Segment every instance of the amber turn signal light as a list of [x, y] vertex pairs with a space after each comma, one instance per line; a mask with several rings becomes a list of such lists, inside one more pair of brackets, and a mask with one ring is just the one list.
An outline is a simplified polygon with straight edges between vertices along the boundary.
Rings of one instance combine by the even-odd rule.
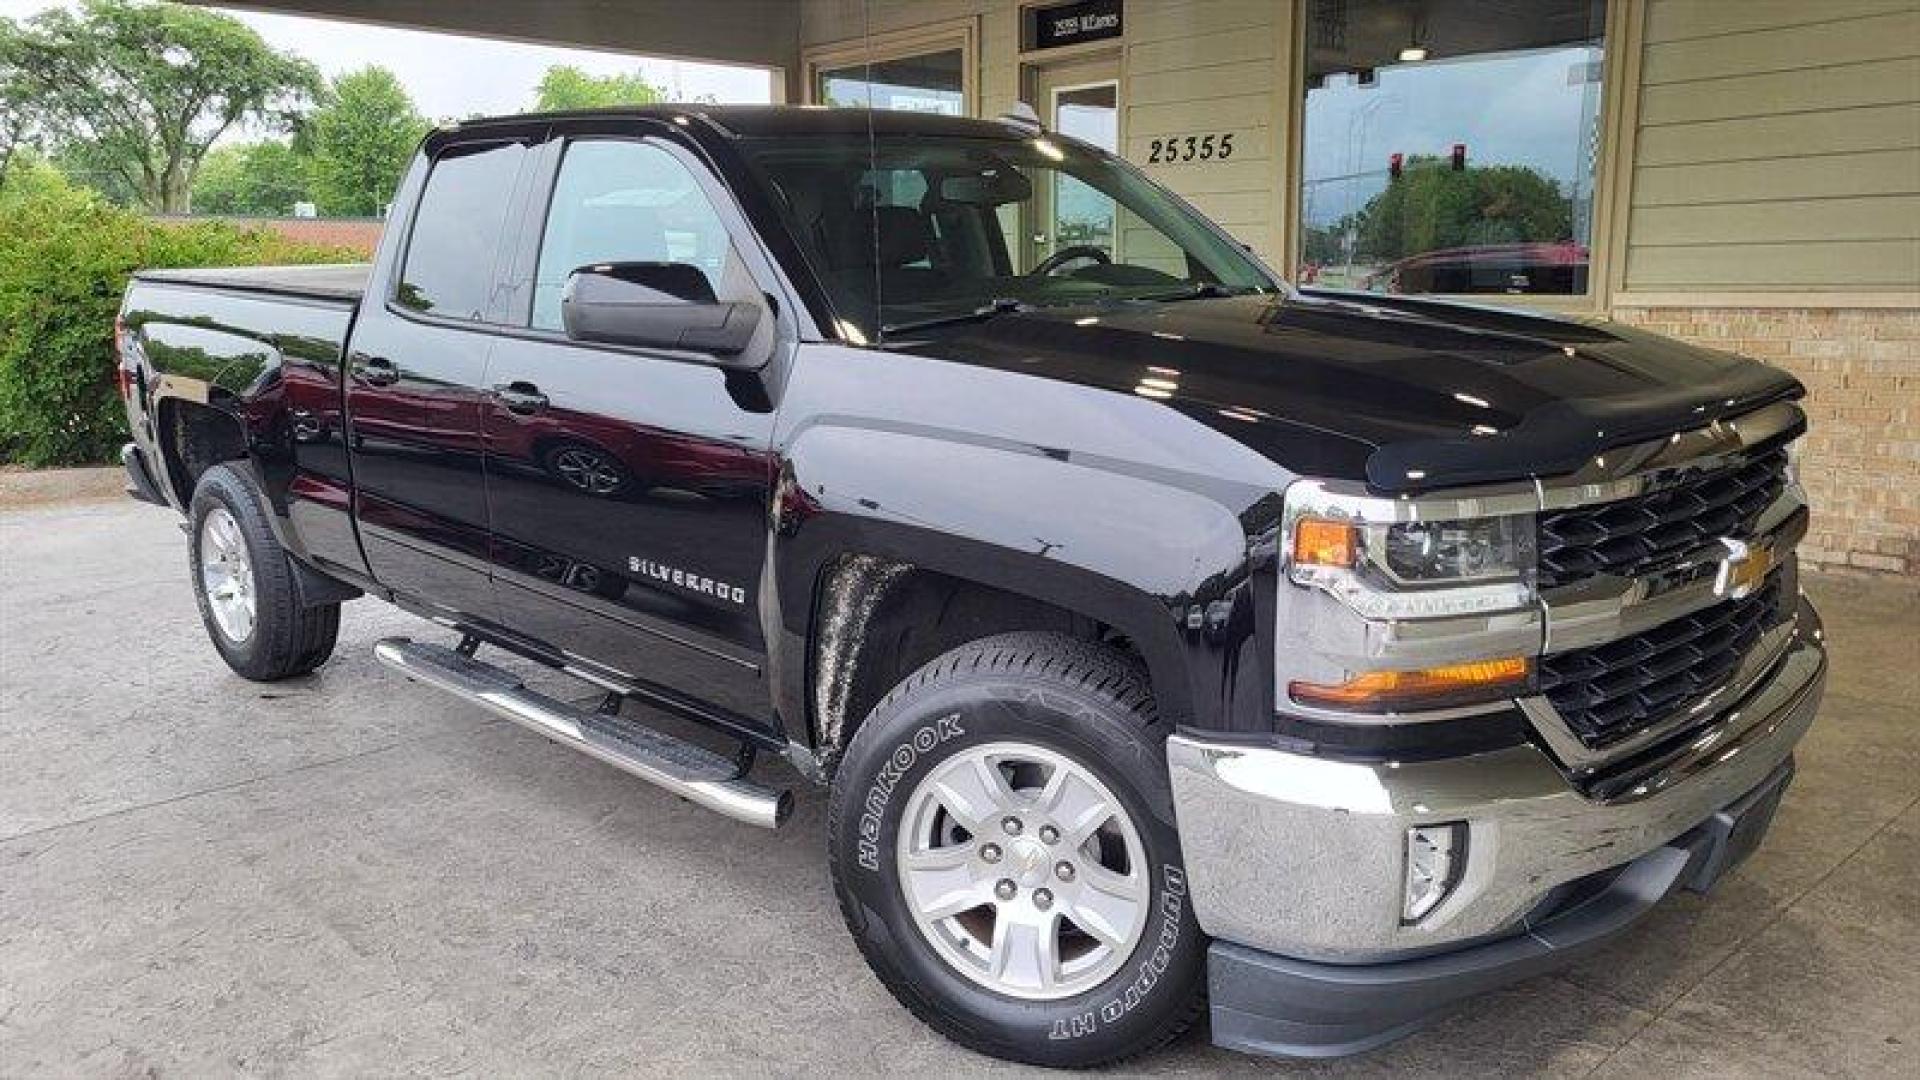
[[1361, 673], [1342, 683], [1331, 685], [1296, 681], [1289, 684], [1289, 695], [1299, 703], [1348, 710], [1430, 705], [1461, 700], [1481, 699], [1524, 688], [1531, 674], [1531, 661], [1520, 656], [1406, 671], [1381, 671]]
[[1291, 556], [1294, 564], [1339, 567], [1350, 567], [1356, 564], [1359, 545], [1358, 530], [1350, 523], [1329, 519], [1305, 517], [1295, 522]]

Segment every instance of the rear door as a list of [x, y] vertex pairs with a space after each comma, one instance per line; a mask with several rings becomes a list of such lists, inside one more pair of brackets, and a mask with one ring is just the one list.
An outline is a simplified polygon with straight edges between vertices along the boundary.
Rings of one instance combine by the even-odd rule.
[[511, 247], [504, 242], [531, 181], [532, 148], [527, 142], [496, 139], [439, 146], [427, 164], [417, 200], [402, 246], [372, 279], [350, 342], [347, 378], [347, 429], [361, 538], [373, 577], [421, 605], [466, 619], [492, 619], [495, 611], [488, 579], [487, 509], [481, 445], [487, 362], [504, 308], [499, 289]]
[[757, 590], [766, 553], [772, 414], [752, 375], [731, 374], [688, 353], [576, 343], [563, 330], [560, 298], [571, 270], [621, 262], [679, 263], [699, 270], [718, 299], [770, 304], [733, 233], [745, 230], [724, 191], [693, 151], [645, 120], [608, 118], [560, 125], [542, 155], [548, 166], [527, 214], [529, 244], [521, 255], [519, 333], [500, 341], [491, 360], [485, 426], [496, 601], [516, 629], [598, 666], [686, 692], [751, 718], [769, 715]]

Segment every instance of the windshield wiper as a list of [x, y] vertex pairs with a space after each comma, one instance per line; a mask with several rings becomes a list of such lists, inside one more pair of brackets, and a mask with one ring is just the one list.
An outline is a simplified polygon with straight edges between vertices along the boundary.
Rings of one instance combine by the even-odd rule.
[[999, 315], [1031, 310], [1030, 305], [1016, 299], [1003, 297], [989, 300], [986, 304], [972, 310], [903, 323], [882, 326], [882, 335], [890, 335], [962, 323], [987, 321]]
[[1223, 298], [1244, 295], [1257, 290], [1257, 287], [1246, 286], [1230, 287], [1214, 282], [1202, 282], [1175, 292], [1143, 296], [1137, 299], [1149, 302], [1169, 302], [1194, 299]]

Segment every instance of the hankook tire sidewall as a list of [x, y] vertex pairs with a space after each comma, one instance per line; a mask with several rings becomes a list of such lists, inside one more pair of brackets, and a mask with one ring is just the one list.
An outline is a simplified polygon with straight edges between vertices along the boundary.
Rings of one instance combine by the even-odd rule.
[[[1159, 1028], [1168, 1013], [1188, 1007], [1196, 982], [1204, 978], [1205, 945], [1188, 897], [1163, 750], [1138, 731], [1136, 720], [1089, 695], [1032, 679], [994, 675], [956, 681], [905, 697], [861, 727], [839, 769], [835, 791], [839, 877], [855, 932], [867, 938], [869, 959], [930, 1006], [984, 1042], [1010, 1044], [1033, 1056], [1056, 1046], [1063, 1060], [1107, 1058], [1138, 1039], [1140, 1031]], [[1067, 755], [1094, 773], [1120, 801], [1140, 834], [1152, 880], [1147, 920], [1139, 942], [1116, 974], [1092, 990], [1055, 1001], [1028, 1000], [995, 993], [952, 969], [920, 932], [899, 885], [895, 856], [902, 814], [913, 790], [939, 764], [965, 748], [1000, 741], [1026, 742]]]

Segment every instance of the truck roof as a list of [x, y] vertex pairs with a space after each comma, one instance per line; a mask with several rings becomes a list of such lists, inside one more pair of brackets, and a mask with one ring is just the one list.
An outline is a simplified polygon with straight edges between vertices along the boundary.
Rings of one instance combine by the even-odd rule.
[[454, 131], [494, 125], [515, 126], [528, 123], [612, 116], [635, 117], [664, 120], [699, 119], [724, 136], [744, 138], [834, 135], [865, 135], [870, 127], [875, 134], [987, 138], [1013, 140], [1031, 137], [1031, 132], [1006, 122], [916, 112], [815, 106], [712, 105], [680, 103], [508, 115], [462, 121]]

